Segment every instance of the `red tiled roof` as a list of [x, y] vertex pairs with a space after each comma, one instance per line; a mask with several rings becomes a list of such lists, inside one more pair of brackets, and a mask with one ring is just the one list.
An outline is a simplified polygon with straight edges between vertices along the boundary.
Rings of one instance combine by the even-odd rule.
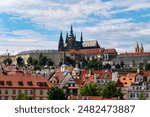
[[106, 78], [112, 79], [112, 72], [110, 71], [106, 71], [96, 70], [92, 70], [92, 73], [93, 75], [96, 74], [99, 76], [97, 78], [101, 79]]
[[143, 75], [147, 77], [150, 76], [150, 71], [144, 71]]
[[107, 54], [117, 54], [117, 51], [114, 49], [104, 49], [104, 52], [102, 53]]
[[[25, 76], [21, 75], [23, 76], [17, 75], [6, 75], [0, 74], [0, 82], [2, 82], [5, 84], [3, 85], [0, 83], [0, 88], [48, 88], [52, 87], [52, 85], [47, 79], [42, 76]], [[28, 82], [32, 82], [32, 85], [29, 85]], [[23, 83], [21, 86], [19, 83], [19, 82]], [[11, 82], [11, 85], [8, 84], [8, 82]], [[43, 85], [44, 84], [46, 85]]]
[[106, 54], [109, 53], [116, 54], [117, 53], [115, 49], [103, 49], [100, 48], [96, 49], [85, 49], [77, 50], [73, 50], [69, 53], [73, 54], [82, 55], [95, 54], [104, 54], [102, 53]]
[[62, 72], [58, 71], [60, 72], [55, 72], [54, 76], [53, 74], [54, 78], [55, 78], [59, 81], [61, 81], [65, 78], [64, 77], [63, 73], [65, 72]]
[[137, 52], [139, 53], [133, 52], [135, 53], [122, 53], [118, 55], [119, 57], [126, 56], [139, 56], [150, 55], [150, 52]]
[[101, 96], [69, 96], [68, 99], [71, 100], [119, 100], [119, 99], [115, 97], [111, 98], [104, 98]]

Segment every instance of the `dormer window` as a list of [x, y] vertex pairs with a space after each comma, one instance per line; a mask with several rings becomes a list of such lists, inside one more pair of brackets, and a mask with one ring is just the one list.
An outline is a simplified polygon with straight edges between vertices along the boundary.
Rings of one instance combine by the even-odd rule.
[[3, 86], [4, 85], [4, 81], [0, 81], [0, 85]]
[[37, 82], [37, 85], [41, 87], [46, 87], [47, 85], [47, 83], [45, 82]]
[[23, 81], [19, 81], [18, 84], [20, 86], [24, 86]]
[[6, 85], [11, 86], [12, 86], [12, 82], [10, 81], [6, 81]]
[[33, 86], [33, 85], [32, 81], [28, 81], [27, 84], [27, 85], [32, 86]]

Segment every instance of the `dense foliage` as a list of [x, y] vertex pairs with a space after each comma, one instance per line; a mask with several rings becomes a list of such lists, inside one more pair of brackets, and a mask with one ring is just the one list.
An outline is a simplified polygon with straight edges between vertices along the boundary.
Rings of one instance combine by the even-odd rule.
[[53, 87], [49, 89], [48, 92], [48, 99], [51, 100], [66, 100], [67, 99], [66, 96], [61, 88], [57, 87]]
[[11, 65], [12, 63], [12, 59], [11, 58], [7, 58], [2, 62], [6, 65]]
[[23, 94], [19, 94], [16, 99], [17, 100], [31, 100], [32, 98], [28, 95], [25, 93], [21, 93]]
[[112, 81], [111, 81], [107, 83], [102, 87], [101, 91], [100, 95], [101, 93], [101, 97], [102, 96], [105, 98], [109, 98], [116, 97], [122, 99], [123, 99], [123, 95], [120, 89], [117, 89], [116, 84], [116, 82]]
[[100, 88], [98, 84], [96, 83], [88, 83], [84, 85], [80, 90], [79, 95], [82, 96], [99, 96], [100, 94]]

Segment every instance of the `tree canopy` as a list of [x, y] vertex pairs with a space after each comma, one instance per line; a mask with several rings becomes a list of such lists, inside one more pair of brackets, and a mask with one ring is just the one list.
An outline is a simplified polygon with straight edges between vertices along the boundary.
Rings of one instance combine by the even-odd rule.
[[24, 61], [22, 57], [18, 57], [17, 60], [17, 65], [23, 66], [24, 65]]
[[92, 59], [94, 60], [89, 60], [87, 63], [87, 69], [93, 69], [97, 70], [101, 69], [103, 65], [102, 66], [102, 61], [97, 59]]
[[48, 92], [48, 99], [51, 100], [66, 100], [67, 99], [66, 96], [61, 88], [57, 87], [53, 87], [49, 89]]
[[140, 100], [146, 100], [146, 97], [145, 97], [143, 92], [140, 92], [139, 99]]
[[101, 96], [104, 96], [102, 97], [106, 98], [118, 97], [116, 98], [120, 97], [118, 98], [123, 99], [123, 95], [120, 89], [117, 89], [116, 84], [116, 82], [112, 81], [110, 81], [104, 85], [101, 90], [101, 94], [100, 92]]
[[150, 70], [150, 63], [148, 63], [147, 65], [146, 63], [145, 70]]
[[19, 94], [16, 99], [17, 100], [32, 100], [32, 97], [31, 97], [25, 93], [21, 93], [23, 94]]
[[33, 65], [33, 59], [34, 58], [30, 57], [27, 59], [27, 63], [31, 65]]
[[99, 96], [100, 94], [100, 88], [98, 84], [96, 83], [88, 83], [84, 85], [80, 90], [79, 95], [82, 96]]
[[11, 58], [7, 58], [2, 62], [6, 65], [11, 65], [12, 63], [12, 59]]

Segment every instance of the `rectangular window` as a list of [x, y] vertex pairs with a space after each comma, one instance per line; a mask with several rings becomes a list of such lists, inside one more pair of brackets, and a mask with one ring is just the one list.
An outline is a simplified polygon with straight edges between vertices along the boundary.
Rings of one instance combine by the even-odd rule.
[[5, 96], [5, 100], [8, 100], [8, 96]]
[[13, 94], [15, 95], [16, 94], [16, 90], [13, 90]]
[[43, 90], [40, 90], [40, 95], [43, 95]]
[[8, 94], [8, 90], [5, 90], [5, 94]]
[[132, 99], [133, 96], [131, 92], [130, 96]]
[[137, 93], [137, 99], [139, 97], [139, 93]]
[[16, 96], [14, 96], [13, 95], [12, 100], [16, 100]]
[[11, 86], [12, 86], [12, 82], [10, 81], [6, 81], [6, 85]]
[[4, 85], [4, 81], [0, 81], [0, 85], [3, 86]]
[[28, 94], [28, 90], [25, 90], [25, 93]]
[[149, 98], [149, 94], [147, 92], [146, 97]]
[[21, 94], [23, 92], [20, 90], [18, 90], [18, 94]]
[[30, 90], [30, 95], [33, 95], [33, 90]]

